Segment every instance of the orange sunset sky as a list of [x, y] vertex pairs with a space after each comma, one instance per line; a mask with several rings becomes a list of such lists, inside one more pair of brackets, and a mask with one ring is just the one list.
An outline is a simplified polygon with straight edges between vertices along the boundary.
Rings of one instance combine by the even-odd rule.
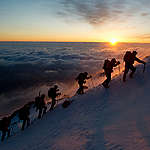
[[57, 0], [53, 1], [47, 0], [4, 0], [0, 1], [0, 41], [52, 41], [61, 42], [65, 41], [80, 42], [107, 42], [116, 39], [120, 42], [135, 42], [150, 43], [150, 0], [133, 0], [135, 1], [127, 0], [74, 0]]

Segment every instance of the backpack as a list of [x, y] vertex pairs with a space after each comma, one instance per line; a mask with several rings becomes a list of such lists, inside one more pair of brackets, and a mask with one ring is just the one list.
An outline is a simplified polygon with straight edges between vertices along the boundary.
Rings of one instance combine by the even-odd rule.
[[22, 120], [26, 119], [27, 117], [27, 115], [28, 117], [30, 113], [29, 110], [30, 108], [26, 106], [25, 106], [19, 110], [19, 119]]
[[40, 96], [36, 96], [38, 97], [35, 97], [35, 105], [33, 105], [37, 108], [39, 108], [39, 105], [41, 97]]
[[40, 98], [38, 107], [41, 108], [43, 108], [45, 106], [45, 102], [43, 98], [41, 96]]
[[0, 130], [2, 131], [3, 130], [7, 130], [10, 124], [11, 120], [9, 117], [5, 117], [1, 120], [0, 121]]
[[84, 74], [82, 73], [80, 73], [76, 79], [76, 81], [80, 81], [84, 80]]
[[124, 56], [124, 61], [127, 62], [131, 62], [132, 58], [132, 53], [129, 51], [128, 50]]
[[50, 98], [54, 95], [53, 92], [54, 94], [53, 90], [54, 92], [53, 88], [50, 88], [48, 91], [48, 97]]
[[108, 65], [110, 62], [107, 58], [104, 62], [103, 68], [105, 71], [108, 67]]
[[21, 108], [19, 111], [19, 118], [20, 120], [24, 120], [24, 108]]

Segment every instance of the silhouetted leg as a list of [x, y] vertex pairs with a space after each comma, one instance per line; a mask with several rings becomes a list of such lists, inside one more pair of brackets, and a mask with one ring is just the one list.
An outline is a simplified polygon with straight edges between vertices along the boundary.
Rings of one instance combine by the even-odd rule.
[[108, 85], [111, 80], [111, 73], [107, 73], [106, 75], [107, 79], [101, 84], [105, 87], [108, 88]]
[[79, 88], [77, 93], [80, 94], [84, 94], [84, 90], [83, 86]]
[[47, 107], [45, 105], [43, 109], [45, 109], [43, 111], [43, 115], [47, 114], [46, 113]]
[[127, 64], [125, 64], [125, 68], [123, 78], [123, 82], [127, 81], [126, 80], [126, 76], [129, 70], [129, 65]]
[[42, 112], [42, 108], [40, 108], [39, 111], [38, 119], [42, 118], [41, 117]]
[[80, 89], [79, 87], [76, 93], [79, 94], [80, 94]]
[[4, 139], [6, 135], [6, 131], [2, 131], [2, 136], [1, 141], [4, 141]]
[[31, 126], [30, 125], [30, 118], [28, 116], [27, 121], [27, 127]]
[[136, 69], [133, 65], [130, 65], [130, 68], [132, 72], [130, 74], [130, 78], [133, 78], [133, 74], [135, 73]]
[[10, 137], [10, 129], [8, 129], [7, 134], [7, 138]]
[[23, 120], [22, 130], [24, 130], [25, 125], [26, 123], [26, 119]]
[[38, 111], [38, 107], [36, 107], [36, 113]]
[[53, 110], [56, 103], [56, 100], [54, 99], [52, 99], [52, 102], [50, 110]]
[[83, 82], [78, 82], [79, 85], [78, 94], [84, 94], [84, 89]]
[[106, 82], [107, 87], [108, 85], [111, 80], [111, 73], [107, 74], [106, 78], [107, 76]]

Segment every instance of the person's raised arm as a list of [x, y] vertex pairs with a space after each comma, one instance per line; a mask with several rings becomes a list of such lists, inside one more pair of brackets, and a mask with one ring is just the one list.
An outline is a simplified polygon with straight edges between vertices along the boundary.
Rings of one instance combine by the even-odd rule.
[[138, 61], [136, 62], [146, 64], [145, 62], [136, 57], [135, 56], [135, 61]]
[[115, 63], [114, 66], [115, 67], [119, 65], [120, 63], [120, 61], [119, 61]]
[[87, 79], [89, 79], [93, 77], [91, 75], [86, 78]]

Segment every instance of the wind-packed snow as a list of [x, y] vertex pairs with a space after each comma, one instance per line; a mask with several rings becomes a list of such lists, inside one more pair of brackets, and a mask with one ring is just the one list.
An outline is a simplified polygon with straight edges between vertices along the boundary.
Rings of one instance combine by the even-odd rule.
[[70, 106], [65, 109], [58, 105], [52, 112], [48, 112], [41, 120], [37, 120], [32, 122], [31, 126], [23, 131], [18, 132], [2, 143], [0, 143], [0, 150], [149, 150], [150, 148], [150, 89], [149, 91], [150, 83], [150, 69], [149, 58], [147, 58], [147, 65], [145, 73], [143, 73], [143, 65], [138, 65], [137, 70], [133, 79], [128, 78], [125, 84], [120, 79], [122, 78], [122, 74], [116, 78], [112, 80], [111, 84], [109, 89], [104, 89], [101, 85], [89, 91], [85, 94], [81, 96], [72, 97], [74, 100]]

